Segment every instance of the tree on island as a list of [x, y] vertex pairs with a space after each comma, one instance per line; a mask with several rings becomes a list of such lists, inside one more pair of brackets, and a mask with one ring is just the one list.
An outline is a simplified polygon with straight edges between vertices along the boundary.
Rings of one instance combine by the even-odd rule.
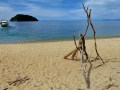
[[17, 15], [11, 18], [10, 21], [38, 21], [38, 19], [34, 17], [29, 15], [17, 14]]

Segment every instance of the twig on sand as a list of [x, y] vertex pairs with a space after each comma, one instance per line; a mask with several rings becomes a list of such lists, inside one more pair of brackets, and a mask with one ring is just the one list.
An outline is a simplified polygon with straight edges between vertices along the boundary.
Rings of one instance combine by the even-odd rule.
[[30, 79], [27, 75], [26, 77], [17, 79], [13, 81], [8, 82], [9, 85], [18, 86], [24, 83]]

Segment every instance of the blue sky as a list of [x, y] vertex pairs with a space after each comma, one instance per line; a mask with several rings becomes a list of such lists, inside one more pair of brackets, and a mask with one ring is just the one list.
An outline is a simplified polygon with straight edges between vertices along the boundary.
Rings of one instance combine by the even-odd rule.
[[120, 19], [120, 0], [0, 0], [0, 19], [8, 19], [8, 21], [11, 17], [16, 15], [17, 14], [28, 14], [36, 17], [40, 20], [85, 20], [86, 18], [86, 16], [83, 10], [81, 2], [82, 3], [83, 1], [85, 5], [92, 9], [92, 19], [95, 20], [101, 20], [106, 19], [113, 20]]

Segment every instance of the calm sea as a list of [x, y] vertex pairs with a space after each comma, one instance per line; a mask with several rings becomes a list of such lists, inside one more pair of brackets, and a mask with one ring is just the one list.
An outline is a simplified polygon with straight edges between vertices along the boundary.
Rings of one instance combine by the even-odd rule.
[[[42, 41], [46, 41], [61, 40], [72, 39], [72, 35], [74, 34], [74, 35], [78, 36], [79, 33], [83, 33], [86, 26], [86, 21], [40, 21], [38, 22], [9, 22], [10, 27], [0, 27], [0, 43], [10, 43], [27, 42]], [[95, 27], [97, 33], [97, 37], [99, 38], [104, 37], [119, 37], [120, 35], [120, 21], [93, 21], [93, 23]], [[89, 38], [93, 35], [92, 29], [90, 27], [87, 34], [88, 39]]]

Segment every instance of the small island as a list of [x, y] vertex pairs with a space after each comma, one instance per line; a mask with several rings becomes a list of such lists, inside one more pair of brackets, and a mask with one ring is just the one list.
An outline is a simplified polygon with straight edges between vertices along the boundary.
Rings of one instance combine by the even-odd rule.
[[17, 15], [11, 18], [10, 21], [38, 21], [38, 19], [34, 17], [29, 15], [17, 14]]

